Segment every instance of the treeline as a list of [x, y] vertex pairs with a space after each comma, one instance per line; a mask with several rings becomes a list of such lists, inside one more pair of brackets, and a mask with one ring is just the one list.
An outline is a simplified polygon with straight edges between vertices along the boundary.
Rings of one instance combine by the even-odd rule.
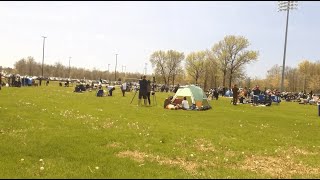
[[[62, 78], [81, 79], [86, 79], [93, 80], [104, 79], [114, 81], [115, 79], [115, 74], [114, 72], [102, 71], [96, 69], [90, 70], [83, 68], [70, 67], [70, 68], [58, 62], [57, 61], [54, 65], [50, 65], [44, 64], [43, 69], [43, 76], [46, 77], [58, 77]], [[35, 61], [33, 57], [29, 56], [29, 57], [21, 59], [14, 64], [14, 71], [11, 73], [16, 73], [21, 75], [36, 76], [41, 76], [42, 74], [42, 64]], [[116, 76], [117, 80], [120, 80], [124, 78], [140, 78], [142, 74], [138, 73], [126, 73], [118, 72], [117, 70]]]
[[[293, 92], [297, 92], [301, 91], [310, 92], [311, 90], [316, 93], [320, 93], [320, 61], [311, 62], [310, 60], [304, 60], [299, 63], [297, 67], [292, 67], [286, 66], [284, 76], [285, 80], [284, 81], [284, 86], [286, 91]], [[250, 84], [258, 84], [262, 87], [280, 89], [282, 72], [282, 67], [277, 65], [272, 66], [267, 72], [266, 78], [262, 79], [253, 79]]]

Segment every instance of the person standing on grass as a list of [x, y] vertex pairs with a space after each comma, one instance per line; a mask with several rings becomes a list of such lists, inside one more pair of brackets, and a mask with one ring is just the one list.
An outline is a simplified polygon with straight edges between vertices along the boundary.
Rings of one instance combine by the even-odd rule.
[[140, 88], [139, 91], [139, 99], [138, 103], [139, 107], [141, 104], [141, 100], [143, 97], [144, 101], [144, 104], [146, 107], [147, 103], [147, 87], [148, 83], [146, 79], [146, 76], [144, 75], [142, 80], [139, 81]]
[[125, 81], [121, 86], [121, 91], [122, 89], [123, 98], [125, 95], [125, 93], [127, 89], [127, 84]]
[[216, 99], [217, 100], [218, 100], [219, 94], [219, 93], [217, 89], [218, 88], [215, 88], [213, 94], [213, 95]]
[[238, 96], [238, 91], [239, 89], [236, 84], [235, 84], [233, 88], [232, 87], [233, 97], [233, 105], [236, 105], [237, 104]]

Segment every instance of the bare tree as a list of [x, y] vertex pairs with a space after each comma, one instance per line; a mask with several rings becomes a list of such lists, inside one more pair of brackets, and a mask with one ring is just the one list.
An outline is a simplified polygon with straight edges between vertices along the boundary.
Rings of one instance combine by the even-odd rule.
[[249, 45], [249, 41], [244, 37], [242, 36], [238, 36], [230, 35], [225, 37], [222, 41], [213, 46], [212, 51], [213, 51], [216, 58], [219, 62], [221, 71], [223, 72], [223, 86], [225, 86], [225, 82], [227, 73], [229, 73], [229, 88], [231, 88], [231, 84], [234, 77], [234, 74], [241, 70], [243, 66], [253, 61], [257, 60], [258, 55], [258, 51], [250, 51], [245, 49], [247, 49]]
[[181, 63], [184, 59], [184, 53], [181, 53], [177, 51], [172, 50], [168, 50], [166, 54], [167, 59], [166, 62], [166, 66], [168, 69], [168, 77], [167, 81], [169, 85], [170, 79], [172, 80], [172, 83], [174, 86], [175, 78], [181, 71], [182, 73]]
[[194, 79], [196, 84], [198, 84], [198, 80], [204, 75], [205, 69], [205, 59], [206, 55], [205, 51], [201, 51], [199, 52], [193, 52], [188, 55], [186, 59], [186, 63], [185, 67], [188, 75], [189, 75]]
[[151, 55], [150, 60], [151, 63], [153, 68], [155, 67], [155, 74], [160, 76], [164, 81], [165, 84], [168, 84], [167, 77], [168, 79], [168, 75], [166, 65], [166, 54], [165, 52], [160, 50], [155, 52]]
[[228, 56], [226, 44], [224, 41], [220, 41], [212, 47], [213, 57], [213, 58], [217, 60], [219, 69], [222, 73], [223, 82], [222, 83], [223, 87], [225, 87], [227, 71], [228, 70], [228, 66], [230, 58]]

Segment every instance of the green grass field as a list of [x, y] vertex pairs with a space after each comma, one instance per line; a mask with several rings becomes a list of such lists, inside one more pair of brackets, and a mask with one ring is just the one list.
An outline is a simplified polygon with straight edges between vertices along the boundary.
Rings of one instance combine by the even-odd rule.
[[137, 107], [137, 96], [130, 105], [134, 93], [126, 93], [126, 97], [122, 97], [119, 87], [114, 92], [114, 96], [101, 98], [95, 97], [95, 92], [73, 93], [73, 88], [58, 87], [58, 84], [51, 82], [49, 86], [13, 88], [3, 88], [0, 93], [0, 178], [320, 178], [320, 119], [317, 112], [317, 106], [305, 105], [285, 102], [269, 107], [255, 107], [248, 105], [232, 106], [229, 98], [221, 98], [217, 101], [210, 101], [213, 109], [206, 111], [195, 111], [169, 110], [163, 109], [163, 100], [172, 93], [156, 93], [157, 106], [147, 107]]

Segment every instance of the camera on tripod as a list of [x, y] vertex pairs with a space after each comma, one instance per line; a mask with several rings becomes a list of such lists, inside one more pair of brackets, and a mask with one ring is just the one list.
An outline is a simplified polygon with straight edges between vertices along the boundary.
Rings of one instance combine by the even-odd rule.
[[142, 97], [144, 97], [145, 104], [146, 106], [146, 96], [147, 98], [150, 106], [151, 104], [150, 95], [152, 95], [154, 104], [157, 105], [156, 97], [155, 92], [156, 85], [155, 82], [155, 77], [153, 77], [152, 85], [150, 80], [146, 80], [146, 76], [145, 75], [140, 78], [142, 79], [139, 79], [139, 87], [137, 87], [136, 91], [130, 103], [131, 104], [137, 93], [139, 90], [139, 104]]
[[155, 85], [156, 81], [154, 76], [153, 75], [152, 88], [152, 95], [156, 94], [155, 93], [156, 83]]

